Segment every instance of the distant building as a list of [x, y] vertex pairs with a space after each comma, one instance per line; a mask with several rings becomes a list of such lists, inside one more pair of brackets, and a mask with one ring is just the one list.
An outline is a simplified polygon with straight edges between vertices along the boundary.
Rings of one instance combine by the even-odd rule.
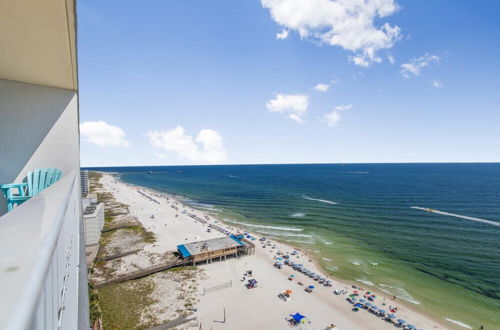
[[97, 245], [99, 241], [102, 229], [104, 225], [104, 204], [98, 202], [95, 194], [89, 194], [86, 198], [82, 198], [83, 218], [85, 225], [85, 245], [90, 246]]
[[228, 256], [234, 256], [236, 257], [241, 254], [247, 254], [254, 253], [255, 246], [248, 241], [244, 240], [242, 235], [237, 236], [232, 235], [201, 241], [179, 245], [177, 247], [179, 253], [184, 260], [191, 260], [195, 263], [202, 261], [211, 261], [215, 258], [224, 259]]
[[84, 170], [80, 172], [81, 184], [81, 189], [82, 197], [86, 197], [89, 192], [89, 182], [88, 171], [86, 170]]

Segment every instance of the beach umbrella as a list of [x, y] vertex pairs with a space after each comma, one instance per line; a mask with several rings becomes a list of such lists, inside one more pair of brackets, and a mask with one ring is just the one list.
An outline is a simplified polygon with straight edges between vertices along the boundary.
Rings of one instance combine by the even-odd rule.
[[397, 320], [399, 324], [403, 324], [407, 322], [406, 321], [402, 319], [399, 319]]
[[360, 291], [355, 290], [352, 292], [357, 293]]
[[358, 308], [362, 307], [362, 304], [357, 303], [356, 305], [355, 303], [355, 307], [359, 307]]
[[394, 314], [388, 314], [388, 317], [391, 319], [393, 319], [397, 316]]
[[371, 307], [372, 305], [372, 304], [368, 302], [368, 303], [365, 304], [366, 306]]
[[375, 310], [378, 309], [378, 306], [371, 306], [371, 309]]
[[292, 278], [294, 278], [296, 276], [292, 274], [292, 275], [289, 276]]
[[381, 309], [379, 311], [380, 314], [384, 314], [387, 312], [385, 310]]
[[312, 289], [316, 288], [312, 285], [311, 284], [308, 288]]
[[285, 293], [288, 294], [292, 294], [292, 290], [286, 290]]
[[365, 299], [361, 299], [359, 300], [361, 303], [365, 303], [367, 301]]
[[412, 324], [408, 324], [407, 327], [409, 329], [415, 329], [417, 328], [413, 325]]

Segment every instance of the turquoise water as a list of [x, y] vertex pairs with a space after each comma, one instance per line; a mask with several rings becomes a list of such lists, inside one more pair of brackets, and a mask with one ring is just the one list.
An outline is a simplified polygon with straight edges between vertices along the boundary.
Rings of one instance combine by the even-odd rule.
[[[226, 221], [234, 223], [256, 232], [301, 246], [316, 254], [321, 265], [334, 276], [366, 284], [397, 296], [408, 303], [440, 319], [447, 318], [465, 323], [473, 327], [499, 328], [500, 320], [500, 164], [351, 164], [347, 165], [263, 165], [95, 168], [99, 170], [119, 172], [123, 181], [183, 196], [193, 206], [215, 213]], [[458, 216], [442, 215], [412, 208], [414, 206], [430, 208], [451, 213]], [[459, 216], [473, 217], [478, 219], [464, 219]]]

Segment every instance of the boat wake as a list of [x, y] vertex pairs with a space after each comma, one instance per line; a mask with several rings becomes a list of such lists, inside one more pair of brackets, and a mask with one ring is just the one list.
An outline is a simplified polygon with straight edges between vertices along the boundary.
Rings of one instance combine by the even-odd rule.
[[496, 226], [500, 226], [500, 222], [497, 222], [489, 220], [478, 218], [467, 216], [456, 214], [446, 212], [433, 209], [416, 206], [412, 206], [411, 208], [414, 209], [421, 210], [433, 213], [450, 216], [453, 217], [464, 219], [472, 221], [480, 222]]
[[316, 201], [321, 202], [327, 204], [334, 205], [338, 204], [336, 202], [327, 200], [314, 198], [307, 196], [303, 195], [302, 197], [305, 199], [313, 201]]

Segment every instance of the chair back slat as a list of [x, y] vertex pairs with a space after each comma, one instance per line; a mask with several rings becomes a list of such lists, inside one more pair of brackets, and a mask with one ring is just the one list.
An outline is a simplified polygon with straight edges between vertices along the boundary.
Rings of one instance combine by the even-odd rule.
[[47, 168], [45, 183], [46, 187], [50, 186], [52, 183], [54, 170], [53, 168], [49, 168], [48, 170]]
[[34, 181], [33, 183], [34, 177], [34, 171], [28, 171], [27, 176], [28, 190], [27, 188], [28, 194], [28, 196], [32, 196], [33, 195], [33, 191]]
[[45, 170], [40, 170], [39, 179], [39, 192], [40, 192], [47, 187], [46, 181], [46, 177], [47, 171]]

